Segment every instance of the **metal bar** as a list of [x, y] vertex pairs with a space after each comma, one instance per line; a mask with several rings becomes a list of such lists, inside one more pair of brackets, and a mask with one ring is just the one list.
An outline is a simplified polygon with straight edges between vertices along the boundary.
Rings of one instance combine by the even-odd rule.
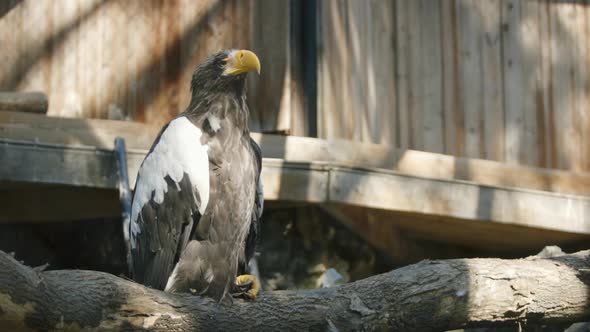
[[121, 205], [123, 230], [126, 248], [126, 255], [128, 266], [128, 272], [131, 273], [132, 267], [131, 253], [129, 244], [130, 242], [129, 231], [131, 211], [132, 196], [129, 184], [129, 180], [125, 142], [124, 138], [117, 137], [114, 144], [115, 144], [114, 152], [117, 166], [119, 195]]

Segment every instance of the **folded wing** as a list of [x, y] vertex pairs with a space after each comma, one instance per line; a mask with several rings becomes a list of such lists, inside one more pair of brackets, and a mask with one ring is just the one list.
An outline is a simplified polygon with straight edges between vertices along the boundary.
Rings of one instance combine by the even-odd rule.
[[133, 199], [130, 226], [130, 244], [132, 255], [132, 276], [136, 281], [157, 289], [164, 289], [170, 274], [189, 238], [193, 227], [197, 225], [208, 204], [209, 198], [209, 165], [207, 145], [201, 143], [203, 132], [185, 117], [181, 116], [173, 120], [162, 130], [140, 168]]

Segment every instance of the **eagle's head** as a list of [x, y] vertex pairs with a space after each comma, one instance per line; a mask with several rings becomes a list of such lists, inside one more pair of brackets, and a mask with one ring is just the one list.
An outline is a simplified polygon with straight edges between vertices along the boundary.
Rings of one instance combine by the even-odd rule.
[[256, 54], [248, 50], [243, 50], [229, 49], [220, 52], [209, 57], [197, 67], [192, 77], [191, 88], [194, 97], [198, 94], [206, 93], [225, 92], [233, 92], [239, 94], [244, 93], [245, 79], [247, 72], [255, 71], [260, 75], [260, 62]]

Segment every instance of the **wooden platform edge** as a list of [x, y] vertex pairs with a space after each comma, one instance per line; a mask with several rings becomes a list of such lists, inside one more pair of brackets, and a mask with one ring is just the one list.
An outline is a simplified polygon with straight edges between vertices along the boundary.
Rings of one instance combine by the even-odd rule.
[[[590, 234], [590, 198], [586, 197], [522, 189], [485, 186], [466, 181], [431, 179], [380, 169], [356, 168], [329, 162], [296, 162], [264, 158], [262, 176], [265, 191], [265, 199], [272, 201], [288, 201], [318, 204], [342, 204], [378, 210], [394, 211], [491, 223], [498, 225], [517, 225], [580, 234]], [[0, 169], [0, 182], [70, 186], [112, 190], [117, 198], [118, 188], [115, 158], [111, 150], [54, 145], [37, 144], [0, 140], [0, 159], [3, 165]], [[129, 176], [134, 180], [146, 151], [130, 150], [128, 154]]]
[[[272, 135], [253, 133], [253, 138], [261, 145], [264, 157], [296, 162], [328, 162], [355, 167], [379, 168], [396, 171], [408, 175], [433, 179], [470, 181], [482, 185], [497, 187], [520, 188], [586, 196], [590, 195], [590, 173], [575, 173], [567, 171], [545, 169], [508, 164], [486, 160], [463, 158], [440, 154], [420, 151], [396, 149], [381, 145], [361, 143], [347, 140], [327, 140], [305, 137]], [[133, 122], [107, 120], [60, 118], [20, 112], [0, 112], [0, 138], [22, 141], [106, 149], [112, 149], [114, 138], [120, 136], [126, 140], [129, 150], [145, 150], [149, 148], [159, 129], [151, 126]]]

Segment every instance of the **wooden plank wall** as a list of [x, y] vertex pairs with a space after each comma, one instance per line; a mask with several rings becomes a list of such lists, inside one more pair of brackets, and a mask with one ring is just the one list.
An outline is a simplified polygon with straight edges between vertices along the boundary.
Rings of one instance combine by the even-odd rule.
[[[590, 138], [590, 115], [588, 111], [590, 15], [588, 1], [432, 0], [372, 0], [368, 1], [333, 0], [319, 2], [318, 71], [318, 135], [323, 138], [344, 138], [453, 155], [488, 159], [535, 166], [583, 171], [590, 171], [590, 151], [584, 143]], [[299, 28], [307, 21], [293, 17], [298, 0], [203, 0], [144, 1], [92, 0], [7, 0], [0, 2], [0, 45], [5, 46], [0, 54], [0, 90], [43, 91], [49, 96], [49, 114], [57, 116], [126, 119], [160, 125], [183, 110], [189, 98], [188, 82], [195, 66], [207, 55], [225, 47], [248, 47], [257, 51], [263, 63], [262, 77], [249, 80], [253, 130], [305, 135], [310, 121], [305, 113]]]
[[334, 0], [321, 2], [319, 43], [318, 135], [323, 138], [344, 138], [454, 155], [495, 160], [516, 164], [590, 172], [590, 112], [588, 99], [590, 95], [590, 1], [451, 0], [447, 1], [429, 0], [373, 0], [365, 2], [353, 0]]
[[393, 105], [395, 101], [393, 94], [395, 83], [393, 75], [394, 27], [392, 20], [393, 1], [326, 1], [321, 3], [318, 72], [318, 135], [323, 138], [343, 138], [380, 143], [391, 143], [394, 132], [389, 129], [395, 118], [395, 108], [390, 108], [391, 112], [383, 112], [383, 103]]
[[125, 119], [161, 125], [183, 110], [188, 103], [190, 78], [195, 67], [208, 55], [225, 48], [251, 48], [257, 52], [263, 65], [261, 77], [250, 79], [250, 95], [253, 117], [252, 128], [257, 131], [283, 131], [292, 132], [291, 109], [302, 109], [289, 106], [297, 103], [298, 94], [292, 92], [294, 75], [289, 75], [289, 11], [291, 0], [272, 1], [266, 0], [173, 0], [169, 1], [117, 0], [5, 0], [0, 2], [0, 90], [17, 91], [42, 91], [49, 96], [49, 116]]

